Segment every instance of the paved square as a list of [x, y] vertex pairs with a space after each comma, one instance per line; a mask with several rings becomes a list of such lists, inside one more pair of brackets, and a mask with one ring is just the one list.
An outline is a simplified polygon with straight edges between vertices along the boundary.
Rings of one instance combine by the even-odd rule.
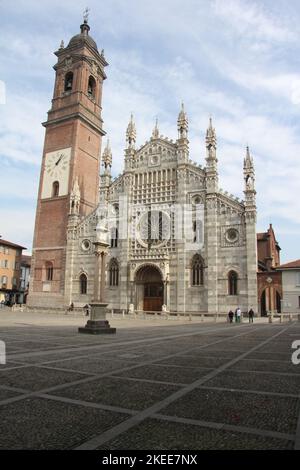
[[155, 319], [110, 319], [111, 325], [117, 327], [117, 334], [112, 337], [79, 335], [76, 329], [84, 324], [86, 318], [70, 315], [0, 312], [0, 340], [6, 341], [7, 363], [0, 366], [0, 449], [151, 449], [155, 450], [216, 449], [300, 449], [300, 367], [291, 363], [291, 343], [300, 337], [299, 323], [267, 323], [259, 320], [253, 325]]

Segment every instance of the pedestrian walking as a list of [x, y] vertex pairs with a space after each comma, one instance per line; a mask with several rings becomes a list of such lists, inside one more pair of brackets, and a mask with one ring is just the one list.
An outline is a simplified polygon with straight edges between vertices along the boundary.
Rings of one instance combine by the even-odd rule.
[[233, 320], [234, 314], [232, 310], [230, 310], [228, 314], [229, 322], [232, 323], [233, 323]]
[[253, 323], [254, 316], [254, 312], [252, 308], [251, 308], [248, 313], [249, 321], [249, 323]]
[[236, 319], [237, 323], [240, 323], [241, 321], [241, 310], [239, 306], [236, 311]]
[[84, 307], [85, 311], [85, 315], [88, 316], [89, 316], [90, 312], [90, 305], [88, 304], [87, 303]]

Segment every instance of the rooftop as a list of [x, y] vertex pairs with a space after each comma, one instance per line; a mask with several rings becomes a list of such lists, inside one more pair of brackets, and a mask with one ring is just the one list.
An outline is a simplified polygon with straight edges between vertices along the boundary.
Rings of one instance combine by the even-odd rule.
[[276, 268], [278, 269], [300, 269], [300, 259], [299, 259], [281, 265]]
[[17, 248], [19, 249], [26, 250], [27, 248], [25, 247], [14, 243], [3, 239], [1, 237], [0, 240], [0, 245], [5, 246], [9, 246], [13, 248]]

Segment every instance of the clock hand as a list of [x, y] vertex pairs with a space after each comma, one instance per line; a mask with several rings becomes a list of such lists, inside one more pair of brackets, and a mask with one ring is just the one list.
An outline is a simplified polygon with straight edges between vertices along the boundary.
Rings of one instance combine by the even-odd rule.
[[55, 164], [57, 166], [61, 160], [63, 156], [63, 154], [61, 154], [58, 160]]

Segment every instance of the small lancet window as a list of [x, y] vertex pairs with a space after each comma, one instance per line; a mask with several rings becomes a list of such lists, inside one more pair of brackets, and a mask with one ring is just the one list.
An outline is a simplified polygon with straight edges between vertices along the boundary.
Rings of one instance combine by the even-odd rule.
[[52, 197], [58, 197], [59, 195], [59, 183], [60, 182], [57, 181], [53, 182], [52, 191]]
[[80, 276], [80, 294], [82, 295], [86, 295], [87, 293], [87, 277], [83, 272]]
[[234, 271], [230, 271], [228, 274], [228, 294], [231, 295], [237, 295], [238, 293], [238, 274]]
[[192, 278], [191, 280], [192, 286], [198, 286], [203, 285], [204, 281], [204, 269], [203, 262], [202, 258], [198, 255], [195, 255], [192, 260], [192, 267], [191, 265], [192, 271]]

